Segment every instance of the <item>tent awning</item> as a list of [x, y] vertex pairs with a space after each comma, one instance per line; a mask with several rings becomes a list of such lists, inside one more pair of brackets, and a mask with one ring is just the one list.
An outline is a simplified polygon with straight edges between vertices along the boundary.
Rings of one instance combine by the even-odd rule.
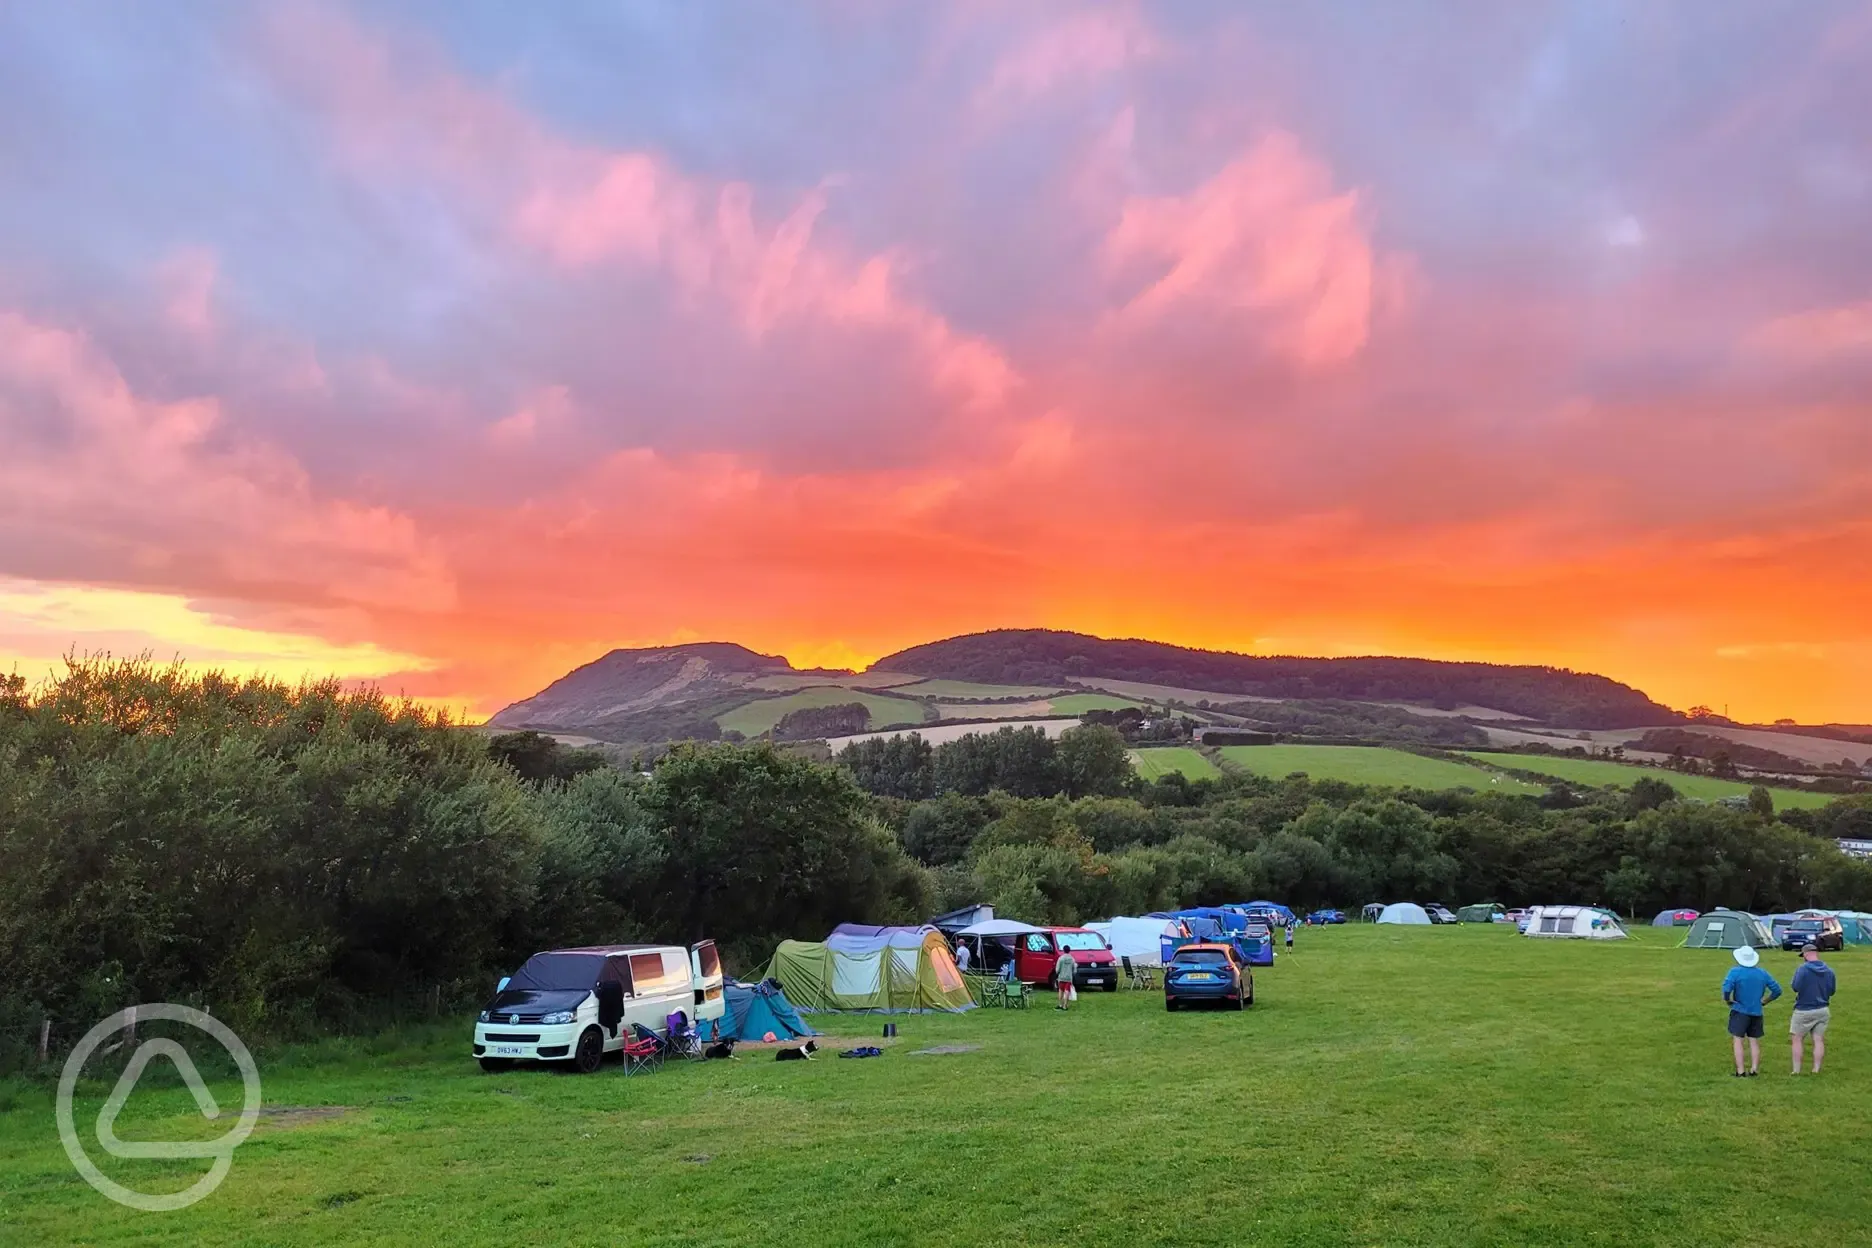
[[1041, 931], [1041, 928], [1015, 920], [993, 919], [977, 923], [962, 929], [956, 934], [969, 937], [1015, 935]]

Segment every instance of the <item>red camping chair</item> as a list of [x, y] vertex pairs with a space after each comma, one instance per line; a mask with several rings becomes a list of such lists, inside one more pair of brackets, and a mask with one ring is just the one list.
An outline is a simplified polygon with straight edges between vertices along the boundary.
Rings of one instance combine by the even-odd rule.
[[638, 1027], [638, 1034], [627, 1040], [621, 1051], [623, 1073], [628, 1076], [655, 1071], [661, 1066], [665, 1048], [655, 1034]]

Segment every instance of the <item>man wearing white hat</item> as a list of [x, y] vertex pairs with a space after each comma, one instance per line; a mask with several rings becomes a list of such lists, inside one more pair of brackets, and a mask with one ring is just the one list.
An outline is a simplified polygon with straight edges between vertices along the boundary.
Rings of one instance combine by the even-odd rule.
[[[1760, 967], [1760, 956], [1754, 948], [1745, 946], [1732, 951], [1737, 965], [1727, 973], [1722, 985], [1722, 997], [1730, 1007], [1728, 1030], [1731, 1037], [1736, 1077], [1753, 1077], [1759, 1074], [1760, 1042], [1764, 1032], [1763, 1007], [1782, 996], [1782, 988], [1768, 972]], [[1744, 1039], [1748, 1040], [1749, 1058], [1748, 1069], [1744, 1070]]]

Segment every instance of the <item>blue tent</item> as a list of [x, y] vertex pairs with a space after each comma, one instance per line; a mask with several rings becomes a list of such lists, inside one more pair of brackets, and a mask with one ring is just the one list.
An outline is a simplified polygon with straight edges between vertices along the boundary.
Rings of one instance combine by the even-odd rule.
[[770, 1031], [781, 1041], [820, 1034], [805, 1023], [779, 986], [769, 981], [752, 985], [729, 979], [724, 985], [725, 1013], [718, 1023], [704, 1024], [702, 1031], [704, 1041], [727, 1037], [746, 1042], [758, 1042]]

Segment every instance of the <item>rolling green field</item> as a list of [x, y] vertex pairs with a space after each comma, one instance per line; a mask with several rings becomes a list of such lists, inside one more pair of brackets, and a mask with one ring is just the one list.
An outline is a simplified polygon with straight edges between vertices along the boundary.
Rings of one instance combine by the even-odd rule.
[[869, 728], [877, 728], [922, 722], [924, 718], [921, 704], [912, 700], [848, 687], [819, 686], [779, 697], [756, 700], [717, 716], [715, 721], [724, 731], [736, 730], [751, 738], [770, 730], [781, 717], [794, 710], [851, 703], [862, 703], [870, 709]]
[[1545, 791], [1543, 787], [1475, 767], [1380, 747], [1293, 745], [1223, 747], [1220, 752], [1225, 761], [1257, 774], [1279, 778], [1295, 772], [1305, 772], [1314, 779], [1328, 779], [1368, 785], [1419, 788], [1436, 790], [1459, 787], [1536, 795]]
[[1091, 710], [1115, 710], [1144, 705], [1137, 700], [1105, 694], [1089, 693], [1076, 693], [1050, 699], [1053, 713], [1057, 715], [1082, 715]]
[[1221, 772], [1211, 760], [1192, 747], [1154, 747], [1131, 751], [1131, 758], [1140, 777], [1146, 781], [1153, 781], [1164, 774], [1179, 773], [1192, 780], [1220, 777]]
[[912, 685], [896, 686], [897, 690], [909, 696], [938, 699], [1005, 698], [1037, 699], [1059, 692], [1061, 686], [1015, 685], [995, 685], [947, 679], [919, 680]]
[[[1584, 785], [1628, 787], [1637, 779], [1647, 777], [1664, 781], [1686, 797], [1705, 801], [1732, 796], [1745, 796], [1752, 786], [1747, 783], [1704, 776], [1684, 775], [1659, 769], [1599, 760], [1463, 750], [1465, 755], [1490, 764], [1522, 770]], [[1804, 792], [1770, 787], [1777, 810], [1793, 807], [1814, 808], [1826, 805], [1835, 795]]]
[[[818, 1018], [842, 1035], [818, 1062], [775, 1064], [763, 1053], [627, 1079], [610, 1066], [589, 1078], [535, 1070], [483, 1076], [466, 1055], [470, 1025], [259, 1055], [268, 1112], [214, 1195], [179, 1213], [139, 1213], [108, 1203], [77, 1177], [58, 1143], [48, 1091], [0, 1088], [0, 1243], [175, 1245], [457, 1244], [882, 1245], [1615, 1245], [1858, 1243], [1872, 1220], [1872, 1155], [1856, 1146], [1872, 1086], [1866, 1015], [1854, 1004], [1836, 1014], [1825, 1075], [1787, 1075], [1787, 1002], [1770, 1006], [1762, 1078], [1733, 1079], [1717, 986], [1730, 961], [1723, 952], [1674, 949], [1679, 933], [1641, 928], [1620, 944], [1528, 941], [1501, 927], [1304, 929], [1295, 952], [1257, 974], [1258, 1003], [1246, 1012], [1165, 1013], [1159, 993], [1088, 994], [1075, 1009], [902, 1017], [897, 1041], [880, 1040], [877, 1016]], [[206, 1161], [118, 1161], [103, 1156], [90, 1129], [110, 1083], [82, 1085], [76, 1121], [109, 1175], [151, 1191], [180, 1189], [207, 1170]], [[118, 1124], [125, 1139], [178, 1139], [201, 1120], [185, 1091], [144, 1085]], [[1831, 954], [1845, 1004], [1872, 997], [1872, 954]], [[1776, 1142], [1822, 1141], [1812, 1166], [1776, 1159]], [[876, 1060], [836, 1061], [830, 1052], [857, 1042], [886, 1047]], [[1770, 952], [1765, 965], [1785, 983], [1794, 958]], [[238, 1086], [215, 1084], [221, 1105], [239, 1106]], [[979, 1046], [960, 1054], [914, 1055], [935, 1045]]]

